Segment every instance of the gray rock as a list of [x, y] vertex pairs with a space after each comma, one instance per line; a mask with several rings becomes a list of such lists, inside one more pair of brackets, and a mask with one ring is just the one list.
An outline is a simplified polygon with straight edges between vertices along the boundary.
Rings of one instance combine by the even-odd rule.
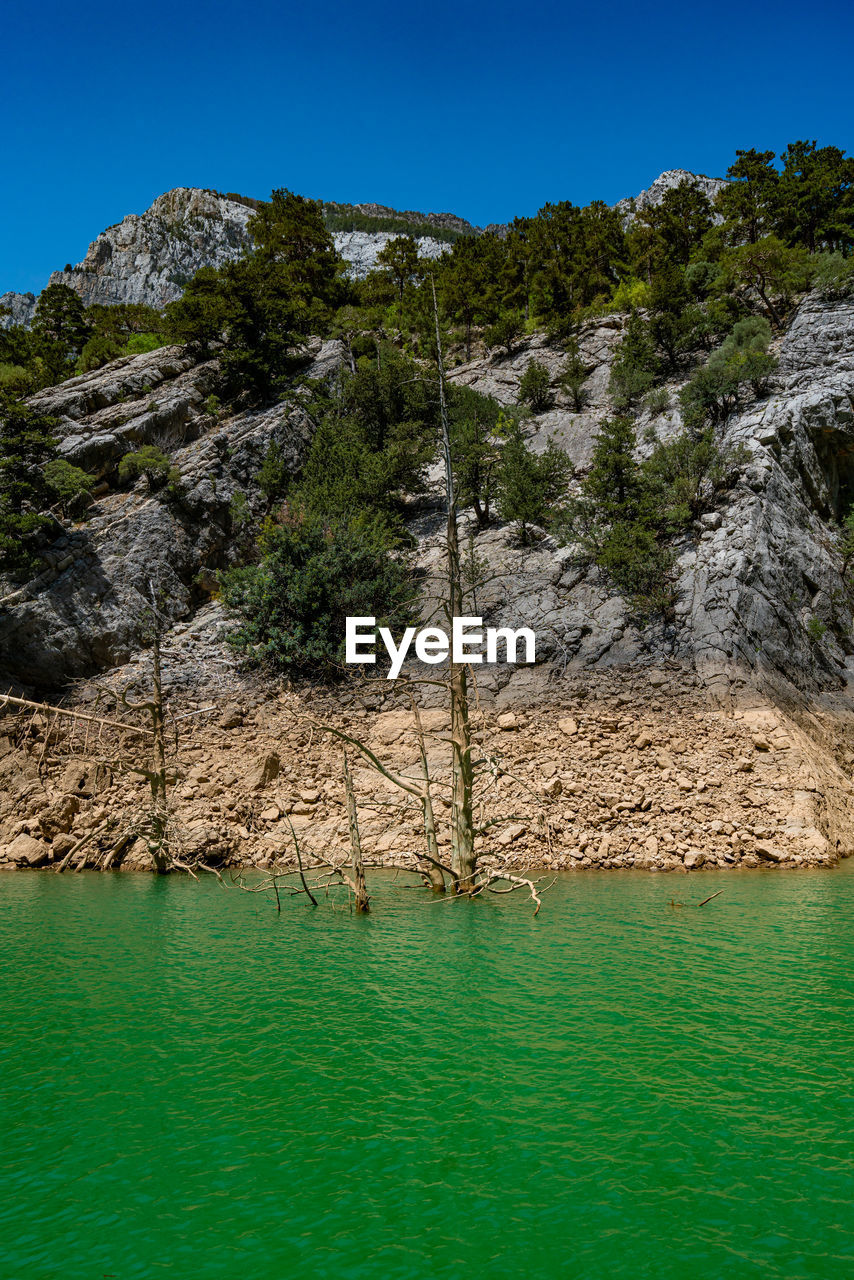
[[36, 298], [33, 293], [6, 292], [0, 295], [0, 329], [10, 328], [17, 325], [29, 326], [32, 322], [35, 310]]
[[660, 204], [668, 191], [675, 188], [686, 181], [706, 195], [711, 202], [717, 194], [728, 185], [727, 180], [699, 175], [683, 169], [675, 169], [662, 173], [648, 188], [641, 191], [637, 196], [620, 200], [614, 207], [629, 214], [633, 211], [640, 211], [648, 207]]
[[[99, 234], [90, 246], [83, 260], [68, 271], [53, 271], [48, 283], [66, 285], [79, 294], [85, 304], [141, 303], [159, 309], [180, 297], [188, 281], [201, 267], [220, 267], [244, 254], [252, 245], [248, 224], [253, 212], [251, 205], [203, 188], [175, 188], [158, 197], [144, 213], [128, 215]], [[372, 269], [383, 246], [400, 232], [334, 232], [334, 244], [348, 264], [352, 275], [361, 279]], [[8, 308], [12, 315], [0, 316], [0, 327], [32, 323], [36, 300], [33, 294], [6, 293], [0, 296], [0, 308]], [[452, 215], [412, 214], [403, 214], [413, 221], [451, 227], [470, 233], [476, 229]], [[450, 247], [447, 242], [428, 236], [418, 238], [419, 253], [428, 260], [437, 257]], [[356, 206], [361, 212], [380, 211], [381, 206]], [[392, 209], [383, 210], [374, 216], [399, 216]]]
[[[265, 507], [256, 478], [271, 443], [277, 442], [289, 467], [297, 469], [310, 439], [311, 424], [298, 403], [238, 414], [217, 423], [203, 408], [215, 368], [210, 364], [195, 366], [176, 347], [122, 360], [33, 397], [36, 408], [59, 417], [59, 451], [65, 458], [110, 476], [123, 454], [148, 442], [166, 448], [181, 477], [178, 497], [150, 493], [144, 479], [130, 492], [112, 492], [100, 501], [86, 525], [60, 538], [61, 550], [48, 548], [44, 573], [24, 586], [9, 585], [0, 602], [0, 662], [4, 674], [44, 688], [124, 662], [143, 644], [150, 643], [150, 589], [153, 584], [169, 622], [191, 617], [204, 596], [204, 585], [233, 560], [231, 501], [239, 491], [259, 515]], [[340, 342], [317, 343], [307, 375], [320, 378], [331, 376], [345, 357]]]

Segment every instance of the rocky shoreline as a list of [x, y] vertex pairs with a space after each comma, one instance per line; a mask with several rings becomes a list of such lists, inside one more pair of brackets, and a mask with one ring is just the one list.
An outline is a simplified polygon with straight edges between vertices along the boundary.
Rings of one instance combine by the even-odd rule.
[[[729, 708], [713, 705], [696, 675], [674, 662], [653, 668], [563, 672], [547, 667], [521, 669], [503, 685], [497, 670], [480, 678], [472, 720], [481, 773], [475, 797], [482, 865], [516, 871], [645, 869], [650, 871], [831, 866], [851, 851], [852, 797], [839, 746], [757, 695]], [[280, 857], [293, 857], [293, 830], [307, 860], [345, 857], [349, 845], [339, 744], [326, 725], [359, 737], [394, 773], [415, 778], [420, 768], [414, 718], [399, 689], [383, 680], [335, 691], [274, 687], [203, 650], [195, 669], [188, 659], [193, 631], [175, 638], [166, 680], [172, 679], [170, 810], [182, 857], [212, 865], [268, 868]], [[153, 869], [142, 834], [147, 814], [148, 783], [110, 757], [110, 746], [86, 751], [43, 716], [7, 711], [0, 725], [0, 868]], [[410, 866], [423, 846], [420, 813], [393, 784], [361, 760], [353, 770], [365, 858], [369, 865]], [[450, 764], [446, 710], [428, 697], [421, 708], [440, 829], [449, 808], [443, 797]], [[107, 680], [77, 688], [75, 705], [82, 711], [102, 707]], [[128, 668], [112, 673], [116, 688], [128, 682]], [[146, 653], [134, 665], [144, 689]]]

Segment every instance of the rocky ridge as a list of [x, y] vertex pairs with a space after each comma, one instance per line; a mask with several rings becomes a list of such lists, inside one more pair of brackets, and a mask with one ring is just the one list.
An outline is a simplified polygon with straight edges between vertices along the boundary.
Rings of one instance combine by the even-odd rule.
[[[676, 658], [697, 671], [721, 703], [756, 681], [788, 695], [845, 690], [854, 672], [851, 611], [841, 574], [840, 549], [827, 522], [841, 514], [854, 470], [854, 305], [828, 304], [813, 296], [805, 300], [779, 345], [780, 370], [771, 395], [731, 417], [724, 430], [724, 446], [743, 447], [747, 460], [737, 485], [685, 540], [680, 557], [676, 630], [639, 630], [627, 604], [595, 570], [579, 568], [573, 546], [559, 547], [547, 537], [529, 548], [515, 546], [511, 530], [496, 527], [477, 537], [477, 551], [499, 578], [477, 601], [490, 626], [532, 625], [540, 636], [540, 660], [596, 667]], [[298, 408], [284, 406], [234, 417], [210, 414], [205, 405], [215, 371], [211, 365], [192, 366], [179, 349], [169, 348], [122, 361], [38, 394], [33, 403], [59, 418], [62, 456], [107, 477], [125, 452], [143, 443], [164, 444], [182, 473], [182, 499], [176, 505], [148, 493], [143, 480], [130, 495], [110, 491], [101, 498], [90, 520], [49, 550], [54, 564], [35, 582], [6, 594], [0, 626], [7, 675], [43, 686], [86, 675], [94, 666], [121, 662], [142, 636], [142, 616], [127, 592], [143, 571], [168, 589], [178, 618], [204, 599], [202, 582], [229, 561], [231, 530], [230, 502], [239, 489], [257, 511], [261, 499], [254, 476], [272, 439], [289, 450], [295, 467], [311, 430]], [[610, 315], [588, 323], [579, 339], [589, 369], [584, 410], [577, 413], [556, 388], [554, 406], [529, 424], [534, 448], [553, 438], [583, 471], [606, 403], [610, 360], [622, 332], [624, 317]], [[567, 356], [535, 335], [509, 357], [492, 352], [450, 370], [450, 378], [514, 404], [524, 369], [533, 358], [545, 363], [556, 383]], [[426, 569], [439, 563], [442, 517], [438, 501], [413, 522]], [[638, 431], [665, 440], [681, 427], [674, 383], [665, 411], [643, 416]], [[345, 357], [342, 346], [334, 342], [315, 345], [310, 376], [332, 376]]]
[[[241, 256], [252, 246], [247, 224], [253, 213], [252, 206], [208, 190], [178, 187], [158, 197], [142, 215], [131, 214], [98, 235], [80, 263], [68, 270], [52, 272], [48, 283], [66, 285], [78, 293], [86, 306], [95, 304], [140, 303], [159, 309], [180, 297], [188, 281], [201, 267], [218, 267]], [[383, 247], [398, 232], [356, 231], [333, 232], [334, 244], [356, 277], [362, 277], [373, 268]], [[10, 309], [11, 315], [0, 315], [0, 326], [32, 323], [37, 299], [31, 294], [6, 293], [0, 297], [0, 306]], [[421, 256], [434, 259], [449, 248], [446, 241], [423, 235], [417, 240]], [[452, 215], [423, 215], [423, 222], [433, 219], [438, 227], [449, 225], [441, 219], [456, 221]], [[374, 206], [357, 206], [366, 213]]]
[[[180, 297], [187, 282], [201, 267], [217, 267], [240, 256], [252, 243], [247, 228], [253, 204], [206, 189], [176, 188], [159, 196], [143, 214], [130, 214], [99, 234], [90, 246], [83, 260], [71, 269], [51, 273], [49, 284], [63, 283], [77, 292], [85, 304], [141, 303], [159, 309]], [[374, 267], [381, 249], [399, 232], [344, 230], [333, 232], [334, 244], [356, 278], [362, 278]], [[335, 210], [351, 209], [372, 217], [405, 219], [415, 226], [429, 226], [470, 235], [482, 230], [453, 214], [400, 212], [378, 204], [328, 205]], [[660, 202], [665, 192], [683, 180], [692, 181], [711, 198], [726, 183], [679, 169], [665, 172], [633, 200], [636, 209]], [[0, 327], [32, 323], [37, 299], [32, 293], [7, 293], [0, 295]], [[432, 260], [448, 250], [448, 242], [423, 234], [417, 238], [420, 256]], [[626, 199], [614, 206], [629, 211], [633, 201]], [[486, 229], [503, 234], [507, 229], [495, 223]]]
[[675, 169], [664, 172], [647, 188], [634, 197], [627, 197], [617, 202], [615, 208], [629, 214], [660, 204], [667, 192], [675, 188], [685, 181], [689, 182], [704, 194], [712, 202], [717, 194], [728, 185], [726, 179], [712, 178], [705, 175], [699, 175], [683, 169]]

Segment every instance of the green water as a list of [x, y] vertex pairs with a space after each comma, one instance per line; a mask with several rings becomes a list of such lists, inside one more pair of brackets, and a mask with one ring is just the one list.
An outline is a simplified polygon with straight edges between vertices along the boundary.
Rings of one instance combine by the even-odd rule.
[[[0, 1270], [3, 1280], [181, 1278], [537, 1278], [840, 1277], [854, 1274], [852, 1028], [854, 865], [833, 872], [676, 877], [630, 875], [565, 877], [551, 892], [537, 921], [521, 897], [441, 904], [375, 876], [375, 914], [365, 921], [287, 900], [280, 918], [257, 897], [190, 882], [129, 875], [10, 875], [0, 878]], [[699, 911], [669, 909], [672, 894], [695, 901], [719, 887], [724, 895]]]

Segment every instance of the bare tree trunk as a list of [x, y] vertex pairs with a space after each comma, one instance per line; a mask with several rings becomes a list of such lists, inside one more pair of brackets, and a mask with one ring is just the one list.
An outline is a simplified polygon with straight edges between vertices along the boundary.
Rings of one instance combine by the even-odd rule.
[[168, 817], [165, 730], [162, 691], [160, 651], [160, 624], [156, 603], [152, 590], [152, 602], [154, 610], [153, 671], [153, 699], [151, 705], [152, 725], [154, 737], [153, 764], [150, 780], [152, 803], [152, 831], [151, 848], [156, 870], [160, 873], [168, 871]]
[[[467, 674], [466, 667], [451, 660], [449, 669], [451, 705], [452, 775], [452, 814], [451, 819], [452, 867], [455, 893], [470, 892], [474, 887], [476, 862], [472, 808], [473, 775], [468, 710]], [[448, 515], [447, 523], [448, 593], [447, 608], [450, 626], [454, 617], [463, 616], [463, 597], [448, 414], [445, 391], [445, 377], [435, 287], [433, 282], [433, 298], [436, 335], [440, 406]]]
[[410, 690], [411, 703], [416, 725], [424, 784], [424, 790], [421, 803], [422, 807], [428, 858], [428, 867], [425, 874], [434, 892], [445, 893], [445, 882], [443, 873], [439, 864], [439, 855], [434, 812], [432, 804], [429, 769], [422, 723], [418, 706]]
[[356, 803], [346, 750], [343, 754], [343, 768], [351, 847], [351, 859], [353, 875], [353, 883], [356, 912], [367, 913], [369, 909], [369, 898], [367, 892], [358, 824]]

